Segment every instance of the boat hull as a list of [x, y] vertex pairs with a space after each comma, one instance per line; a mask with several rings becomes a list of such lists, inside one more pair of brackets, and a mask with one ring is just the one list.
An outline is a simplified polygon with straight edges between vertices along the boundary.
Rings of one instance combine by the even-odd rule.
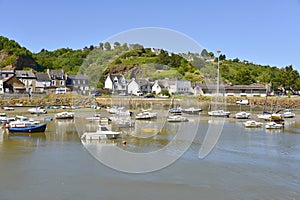
[[47, 126], [46, 122], [45, 124], [39, 125], [34, 125], [23, 127], [10, 127], [8, 128], [9, 132], [16, 132], [29, 133], [44, 132], [45, 132]]

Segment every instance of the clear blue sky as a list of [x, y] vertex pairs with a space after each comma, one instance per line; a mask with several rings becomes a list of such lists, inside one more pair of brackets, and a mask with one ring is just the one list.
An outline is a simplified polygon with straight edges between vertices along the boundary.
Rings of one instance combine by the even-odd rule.
[[127, 30], [145, 27], [160, 27], [178, 31], [192, 38], [209, 51], [215, 52], [218, 48], [229, 58], [238, 58], [260, 64], [281, 67], [291, 64], [300, 71], [300, 58], [298, 50], [300, 46], [300, 0], [294, 0], [194, 0], [186, 0], [182, 1], [170, 0], [154, 0], [150, 1], [134, 0], [111, 0], [107, 1], [95, 0], [7, 0], [0, 0], [1, 15], [0, 34], [14, 40], [34, 52], [38, 52], [42, 49], [54, 50], [63, 47], [67, 47], [77, 49], [92, 45], [97, 45], [111, 36]]

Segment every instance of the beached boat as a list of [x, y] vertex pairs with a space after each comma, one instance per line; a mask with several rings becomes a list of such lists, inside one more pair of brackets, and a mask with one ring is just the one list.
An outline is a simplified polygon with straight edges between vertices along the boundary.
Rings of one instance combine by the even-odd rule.
[[250, 121], [246, 121], [244, 124], [245, 127], [248, 128], [256, 128], [264, 126], [263, 125], [263, 123], [262, 122], [258, 122], [254, 120], [248, 120]]
[[268, 122], [267, 124], [266, 122], [265, 128], [268, 129], [280, 129], [285, 127], [283, 126], [285, 125], [274, 122]]
[[56, 114], [55, 113], [55, 118], [58, 119], [73, 119], [74, 117], [74, 112], [61, 112]]
[[229, 111], [219, 110], [216, 110], [208, 112], [209, 117], [210, 116], [221, 117], [229, 117], [230, 113]]
[[81, 137], [82, 141], [83, 139], [88, 140], [92, 140], [109, 139], [114, 139], [118, 137], [121, 133], [122, 132], [117, 132], [109, 130], [106, 126], [102, 125], [98, 125], [98, 128], [96, 132], [85, 132]]
[[46, 110], [40, 107], [34, 107], [36, 108], [32, 108], [28, 109], [28, 112], [32, 114], [45, 114], [48, 112]]
[[23, 127], [8, 127], [9, 132], [17, 132], [30, 133], [45, 132], [47, 125], [45, 122], [44, 124], [34, 125], [30, 125]]
[[179, 115], [175, 115], [173, 116], [168, 116], [167, 121], [170, 122], [185, 122], [189, 121], [187, 117], [184, 117]]
[[291, 118], [295, 117], [295, 113], [294, 113], [289, 109], [285, 109], [283, 112], [282, 117], [285, 118]]
[[157, 118], [157, 113], [147, 112], [149, 111], [144, 111], [142, 112], [137, 114], [135, 117], [136, 120], [146, 120], [153, 119]]
[[188, 114], [193, 115], [197, 115], [203, 110], [200, 108], [189, 107], [191, 108], [182, 109], [182, 112]]
[[6, 106], [2, 108], [6, 111], [13, 111], [14, 109], [15, 108], [11, 107]]
[[249, 119], [251, 117], [251, 113], [250, 113], [243, 111], [241, 112], [239, 112], [235, 114], [235, 118], [238, 119]]

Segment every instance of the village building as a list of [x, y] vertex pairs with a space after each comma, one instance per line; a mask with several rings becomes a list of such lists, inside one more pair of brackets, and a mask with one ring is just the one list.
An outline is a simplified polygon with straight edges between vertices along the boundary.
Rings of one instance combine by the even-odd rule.
[[43, 93], [47, 91], [51, 86], [51, 82], [52, 82], [50, 77], [48, 73], [36, 73], [36, 79], [35, 92], [39, 93]]
[[126, 81], [124, 76], [122, 75], [113, 75], [109, 74], [106, 79], [105, 81], [104, 88], [112, 90], [113, 93], [117, 93], [126, 92], [127, 90], [126, 85]]
[[16, 78], [17, 78], [22, 82], [23, 82], [27, 93], [32, 94], [30, 93], [35, 92], [36, 78], [36, 76], [33, 70], [16, 70], [15, 73]]
[[203, 84], [198, 85], [200, 89], [200, 94], [203, 95], [210, 96], [215, 95], [219, 92], [219, 95], [223, 96], [227, 96], [246, 97], [257, 96], [264, 97], [269, 93], [270, 89], [271, 88], [267, 85], [256, 83], [248, 85], [222, 85], [222, 83], [219, 87], [219, 91], [218, 91], [217, 90], [217, 86], [216, 84], [208, 83], [207, 84], [203, 83]]
[[3, 87], [4, 93], [12, 93], [25, 94], [26, 92], [25, 84], [21, 81], [15, 76], [12, 76], [8, 78], [3, 80]]
[[83, 95], [89, 94], [90, 90], [88, 77], [86, 75], [82, 75], [76, 74], [78, 75], [73, 75], [69, 74], [71, 75], [66, 75], [67, 79], [66, 80], [66, 87], [70, 89], [70, 91]]

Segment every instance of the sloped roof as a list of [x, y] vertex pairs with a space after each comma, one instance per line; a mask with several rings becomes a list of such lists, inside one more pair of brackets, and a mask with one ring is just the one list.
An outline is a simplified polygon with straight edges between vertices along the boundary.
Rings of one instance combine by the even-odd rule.
[[67, 78], [69, 78], [73, 80], [88, 80], [89, 79], [86, 75], [76, 74], [71, 74], [67, 76], [69, 77]]
[[50, 70], [49, 73], [51, 78], [60, 79], [64, 79], [64, 76], [63, 78], [64, 74], [64, 71], [62, 70]]
[[51, 81], [51, 79], [48, 73], [36, 73], [36, 77], [38, 81]]
[[32, 79], [36, 79], [36, 77], [33, 71], [29, 70], [16, 70], [15, 73], [16, 77], [19, 78], [25, 78]]

